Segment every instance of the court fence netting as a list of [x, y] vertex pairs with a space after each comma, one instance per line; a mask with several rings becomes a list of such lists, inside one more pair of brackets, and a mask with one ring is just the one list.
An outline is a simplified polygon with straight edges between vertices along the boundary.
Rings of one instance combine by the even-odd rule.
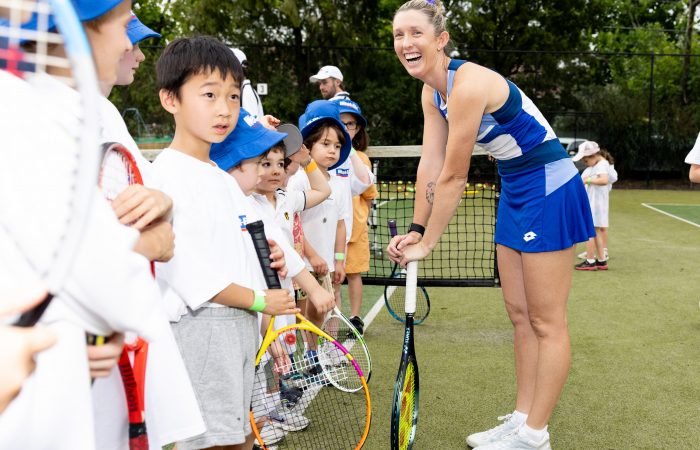
[[[500, 185], [496, 164], [490, 160], [484, 150], [476, 146], [472, 157], [467, 184], [464, 189], [457, 211], [435, 249], [419, 266], [419, 281], [426, 286], [492, 287], [499, 285], [494, 238], [498, 198], [500, 194]], [[385, 253], [390, 236], [387, 219], [396, 219], [399, 234], [405, 233], [412, 220], [416, 191], [415, 186], [418, 163], [420, 158], [421, 146], [384, 146], [368, 148], [367, 154], [372, 162], [378, 196], [373, 202], [369, 220], [370, 270], [363, 275], [363, 283], [373, 285], [396, 285], [406, 282], [400, 277], [392, 277], [393, 264]]]
[[[439, 243], [431, 253], [419, 266], [419, 282], [425, 286], [468, 287], [494, 287], [500, 285], [496, 261], [494, 237], [498, 199], [500, 195], [500, 184], [496, 164], [489, 159], [485, 151], [477, 145], [472, 156], [467, 184], [456, 212]], [[399, 234], [405, 233], [413, 218], [416, 175], [422, 147], [418, 145], [368, 147], [367, 154], [372, 162], [378, 196], [373, 202], [369, 219], [370, 269], [362, 275], [364, 283], [370, 285], [399, 285], [406, 281], [401, 277], [392, 276], [394, 265], [388, 258], [386, 250], [390, 237], [387, 219], [396, 219]], [[154, 160], [161, 149], [145, 149], [141, 152], [150, 160]]]

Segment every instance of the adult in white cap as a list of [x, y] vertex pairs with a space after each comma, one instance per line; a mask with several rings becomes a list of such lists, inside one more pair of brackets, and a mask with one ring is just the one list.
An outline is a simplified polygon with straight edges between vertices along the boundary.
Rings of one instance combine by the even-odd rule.
[[328, 65], [321, 68], [318, 73], [309, 78], [310, 82], [319, 84], [319, 89], [323, 98], [327, 100], [336, 101], [345, 98], [349, 98], [349, 93], [345, 91], [345, 88], [343, 84], [343, 77], [342, 73], [338, 67]]
[[248, 61], [244, 52], [237, 48], [231, 48], [234, 54], [241, 64], [245, 77], [241, 87], [241, 107], [247, 111], [252, 116], [259, 121], [264, 117], [263, 107], [259, 96], [248, 78]]

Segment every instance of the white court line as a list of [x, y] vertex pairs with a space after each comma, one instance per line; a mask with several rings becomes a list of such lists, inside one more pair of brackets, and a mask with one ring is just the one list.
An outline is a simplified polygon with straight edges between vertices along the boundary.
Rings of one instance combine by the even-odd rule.
[[[642, 203], [642, 206], [646, 207], [653, 210], [657, 212], [678, 220], [699, 228], [700, 228], [700, 224], [693, 222], [677, 216], [644, 203]], [[685, 206], [697, 206], [695, 205], [682, 205]]]
[[[365, 324], [365, 328], [369, 328], [370, 325], [376, 317], [381, 309], [384, 307], [385, 301], [385, 297], [383, 293], [378, 299], [373, 306], [366, 315], [363, 320]], [[393, 293], [397, 286], [390, 286], [388, 290], [389, 297]]]

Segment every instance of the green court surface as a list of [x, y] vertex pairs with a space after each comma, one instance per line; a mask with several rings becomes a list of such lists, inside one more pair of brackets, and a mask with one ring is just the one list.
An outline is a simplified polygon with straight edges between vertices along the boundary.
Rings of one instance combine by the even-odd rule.
[[[641, 205], [700, 204], [700, 192], [612, 190], [610, 210], [610, 269], [606, 272], [575, 272], [569, 303], [569, 322], [573, 357], [570, 376], [550, 423], [551, 442], [554, 449], [700, 449], [700, 312], [700, 229]], [[466, 449], [465, 436], [497, 425], [496, 417], [514, 410], [515, 383], [512, 332], [498, 288], [428, 288], [433, 309], [425, 323], [416, 328], [416, 348], [421, 381], [419, 422], [415, 449]], [[372, 428], [365, 449], [389, 449], [390, 405], [401, 349], [403, 326], [382, 309], [365, 332], [372, 356], [373, 370], [370, 386], [373, 408]], [[379, 286], [365, 286], [363, 311], [368, 311], [384, 290]], [[677, 209], [672, 212], [698, 224], [698, 217]], [[349, 309], [346, 295], [342, 309]]]
[[676, 203], [672, 204], [666, 203], [644, 203], [643, 205], [649, 208], [674, 219], [682, 221], [700, 227], [700, 204], [680, 204]]

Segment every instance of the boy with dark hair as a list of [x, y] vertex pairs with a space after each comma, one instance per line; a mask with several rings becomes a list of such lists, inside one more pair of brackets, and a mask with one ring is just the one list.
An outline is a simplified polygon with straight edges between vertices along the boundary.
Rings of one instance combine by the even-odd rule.
[[[246, 229], [245, 216], [239, 217], [240, 205], [230, 176], [210, 160], [211, 143], [221, 143], [235, 126], [240, 112], [240, 88], [243, 76], [240, 64], [228, 47], [212, 37], [195, 37], [175, 40], [167, 46], [156, 65], [157, 77], [161, 104], [175, 119], [175, 134], [170, 148], [164, 150], [152, 165], [162, 188], [174, 201], [173, 223], [177, 241], [176, 255], [168, 262], [157, 266], [157, 274], [164, 288], [164, 297], [179, 348], [188, 370], [207, 429], [206, 433], [177, 443], [179, 450], [219, 447], [235, 449], [251, 448], [253, 439], [249, 419], [258, 336], [256, 312], [271, 314], [292, 314], [298, 311], [289, 291], [250, 289], [261, 285], [262, 273], [255, 253], [246, 250], [252, 245]], [[277, 260], [271, 264], [284, 276], [286, 269], [279, 247], [273, 245]]]

